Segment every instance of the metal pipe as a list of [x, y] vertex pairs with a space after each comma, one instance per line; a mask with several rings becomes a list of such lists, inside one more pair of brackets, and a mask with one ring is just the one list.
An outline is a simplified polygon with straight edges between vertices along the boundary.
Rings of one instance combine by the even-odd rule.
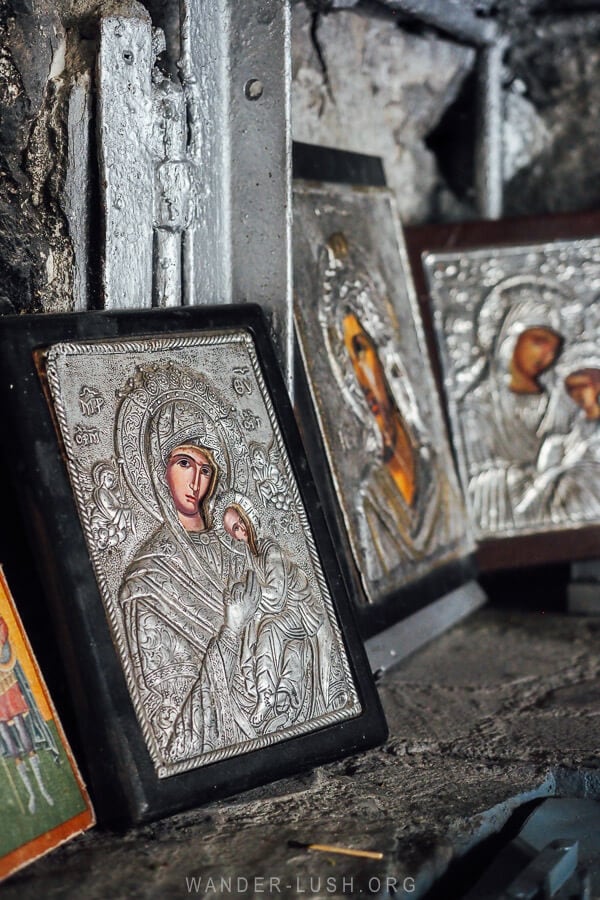
[[[444, 0], [379, 0], [377, 5], [406, 14], [434, 27], [460, 41], [479, 47], [484, 47], [495, 43], [499, 36], [499, 29], [495, 20], [480, 18], [463, 6]], [[361, 0], [332, 0], [331, 9], [343, 9], [361, 7]]]
[[503, 206], [503, 133], [504, 107], [502, 85], [502, 63], [508, 40], [503, 37], [491, 45], [480, 50], [477, 64], [478, 88], [478, 117], [475, 185], [478, 210], [481, 216], [486, 219], [498, 219], [502, 216]]

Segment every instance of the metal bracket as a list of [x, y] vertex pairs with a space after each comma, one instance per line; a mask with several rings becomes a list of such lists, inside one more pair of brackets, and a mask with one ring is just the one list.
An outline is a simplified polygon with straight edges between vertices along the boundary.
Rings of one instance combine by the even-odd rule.
[[567, 588], [567, 608], [570, 613], [578, 615], [600, 615], [600, 561], [596, 559], [582, 562], [576, 562], [571, 565], [571, 578]]
[[483, 606], [487, 600], [485, 593], [475, 581], [470, 581], [433, 602], [417, 612], [365, 641], [365, 646], [372, 672], [379, 678], [410, 655]]
[[500, 219], [503, 212], [503, 188], [504, 184], [503, 165], [504, 119], [504, 102], [502, 84], [502, 74], [503, 58], [508, 46], [508, 37], [500, 36], [495, 42], [480, 48], [477, 61], [478, 93], [477, 116], [478, 120], [476, 154], [476, 182], [475, 187], [478, 210], [482, 217], [488, 219]]
[[331, 0], [328, 9], [360, 9], [368, 12], [370, 8], [375, 7], [397, 13], [399, 12], [416, 19], [443, 32], [460, 41], [478, 47], [489, 46], [498, 39], [498, 26], [492, 18], [482, 18], [477, 15], [474, 6], [469, 10], [470, 0], [396, 0], [376, 0], [375, 4], [366, 0]]
[[127, 309], [152, 306], [153, 190], [154, 161], [151, 154], [152, 116], [152, 85], [151, 74], [153, 61], [152, 32], [150, 22], [123, 18], [106, 18], [101, 23], [98, 69], [99, 163], [105, 227], [103, 284], [105, 307]]

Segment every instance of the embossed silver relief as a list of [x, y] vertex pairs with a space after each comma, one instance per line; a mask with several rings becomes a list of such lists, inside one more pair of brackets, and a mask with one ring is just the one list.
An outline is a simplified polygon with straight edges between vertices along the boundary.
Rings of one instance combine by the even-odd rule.
[[[360, 707], [326, 583], [251, 340], [245, 333], [114, 343], [58, 345], [49, 351], [48, 378], [66, 448], [70, 475], [107, 613], [121, 657], [135, 709], [158, 774], [163, 777], [282, 740], [358, 714]], [[79, 448], [69, 438], [69, 421], [80, 410], [73, 405], [77, 390], [92, 371], [108, 401], [99, 414], [100, 445]], [[229, 373], [236, 367], [243, 368], [250, 390], [244, 392], [242, 410]], [[249, 408], [257, 423], [250, 442], [243, 424]], [[224, 353], [232, 366], [223, 366]]]
[[440, 563], [470, 552], [471, 547], [465, 513], [447, 444], [402, 249], [388, 191], [356, 191], [329, 186], [322, 188], [298, 188], [295, 193], [296, 226], [295, 247], [297, 318], [305, 362], [353, 552], [368, 597], [371, 601], [421, 575]]
[[100, 434], [99, 429], [93, 426], [78, 424], [75, 428], [73, 434], [73, 439], [76, 445], [80, 447], [86, 447], [92, 445], [100, 445]]
[[231, 383], [233, 389], [238, 396], [251, 395], [252, 391], [252, 386], [248, 376], [249, 372], [248, 367], [235, 367], [233, 370], [234, 376]]
[[596, 297], [600, 288], [600, 242], [594, 240], [447, 254], [427, 254], [425, 266], [436, 311], [436, 325], [443, 358], [450, 411], [460, 453], [462, 473], [475, 526], [480, 538], [543, 531], [600, 521], [599, 454], [600, 389], [599, 314]]
[[136, 535], [136, 528], [132, 509], [126, 504], [124, 487], [121, 475], [123, 460], [119, 460], [119, 465], [113, 460], [104, 460], [95, 463], [89, 475], [80, 465], [79, 471], [88, 499], [81, 510], [87, 521], [94, 545], [100, 551], [109, 551], [123, 542], [129, 534]]
[[260, 417], [256, 416], [251, 409], [247, 408], [242, 410], [242, 425], [246, 431], [253, 431], [259, 428], [261, 424]]
[[102, 393], [85, 384], [80, 390], [79, 395], [79, 404], [81, 413], [86, 417], [90, 417], [100, 412], [105, 402]]
[[290, 508], [291, 500], [285, 479], [280, 468], [280, 455], [273, 441], [266, 447], [254, 443], [250, 445], [250, 463], [259, 496], [266, 507], [272, 504], [276, 509], [286, 511]]

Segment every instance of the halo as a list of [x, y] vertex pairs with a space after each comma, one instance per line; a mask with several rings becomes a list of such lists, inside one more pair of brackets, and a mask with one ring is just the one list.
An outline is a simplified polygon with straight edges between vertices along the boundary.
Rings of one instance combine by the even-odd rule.
[[566, 347], [556, 365], [556, 380], [541, 428], [541, 433], [545, 434], [564, 433], [570, 429], [579, 414], [576, 406], [569, 397], [565, 387], [565, 380], [568, 375], [582, 369], [600, 369], [600, 352], [597, 346], [592, 342], [588, 341]]
[[105, 460], [101, 460], [93, 465], [91, 473], [93, 481], [96, 487], [100, 487], [102, 482], [102, 475], [106, 472], [111, 472], [117, 479], [117, 473], [114, 465], [112, 462]]
[[[491, 353], [496, 344], [506, 319], [512, 308], [516, 308], [518, 304], [530, 301], [532, 311], [539, 309], [539, 314], [526, 323], [524, 327], [549, 327], [559, 333], [561, 326], [560, 307], [573, 298], [551, 279], [540, 277], [517, 275], [508, 278], [496, 284], [483, 300], [476, 315], [477, 342], [482, 351], [487, 355]], [[520, 300], [513, 300], [508, 293], [514, 289], [521, 289], [525, 296]]]
[[212, 509], [215, 528], [223, 529], [223, 516], [226, 508], [234, 504], [242, 508], [249, 518], [258, 533], [261, 527], [261, 514], [265, 511], [261, 508], [246, 495], [234, 490], [230, 490], [219, 493], [215, 499]]
[[186, 367], [169, 362], [137, 366], [133, 375], [118, 394], [120, 401], [116, 415], [115, 446], [117, 457], [122, 463], [125, 480], [134, 497], [153, 518], [162, 522], [164, 517], [157, 495], [155, 481], [157, 470], [162, 470], [169, 452], [176, 446], [187, 441], [205, 446], [212, 451], [220, 470], [220, 485], [226, 488], [233, 484], [243, 491], [247, 488], [249, 473], [248, 450], [242, 433], [229, 405], [216, 393], [205, 376]]
[[556, 366], [556, 372], [561, 382], [569, 375], [581, 370], [588, 369], [596, 369], [600, 370], [600, 350], [596, 344], [590, 341], [586, 341], [578, 344], [568, 346], [563, 352]]

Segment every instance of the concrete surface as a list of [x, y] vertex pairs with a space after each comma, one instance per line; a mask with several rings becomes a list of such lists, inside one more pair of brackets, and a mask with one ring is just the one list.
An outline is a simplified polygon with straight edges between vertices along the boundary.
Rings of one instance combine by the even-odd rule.
[[[379, 687], [390, 726], [390, 738], [383, 747], [246, 794], [121, 834], [95, 830], [10, 879], [1, 891], [3, 900], [38, 898], [174, 898], [190, 896], [291, 897], [319, 898], [363, 895], [421, 897], [454, 858], [503, 825], [516, 806], [535, 797], [558, 795], [600, 797], [600, 754], [597, 724], [600, 713], [600, 659], [597, 652], [600, 621], [539, 613], [515, 614], [486, 608], [412, 657], [387, 676]], [[288, 840], [328, 843], [383, 851], [383, 861], [365, 861], [289, 848]]]

